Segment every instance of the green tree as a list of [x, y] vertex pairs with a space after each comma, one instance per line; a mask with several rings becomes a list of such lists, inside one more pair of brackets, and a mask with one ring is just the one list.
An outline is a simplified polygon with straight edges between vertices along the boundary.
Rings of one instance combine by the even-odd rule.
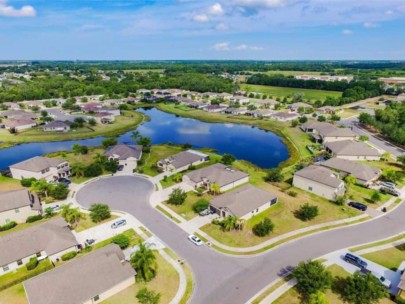
[[72, 176], [73, 175], [79, 178], [84, 176], [85, 174], [86, 169], [86, 165], [80, 162], [72, 164], [71, 169]]
[[169, 196], [168, 202], [169, 204], [178, 205], [182, 205], [185, 201], [187, 197], [187, 193], [180, 188], [175, 188]]
[[115, 236], [114, 236], [112, 240], [112, 243], [117, 244], [121, 249], [125, 249], [130, 245], [130, 241], [129, 237], [124, 234], [119, 234]]
[[193, 211], [196, 213], [198, 213], [208, 208], [210, 203], [209, 202], [208, 200], [204, 199], [200, 199], [195, 203], [193, 205]]
[[233, 155], [229, 154], [224, 154], [221, 159], [221, 163], [223, 163], [225, 165], [229, 166], [233, 164], [233, 161], [234, 163], [236, 159]]
[[325, 116], [321, 115], [319, 116], [318, 116], [317, 120], [320, 122], [325, 122], [326, 120]]
[[75, 155], [78, 155], [80, 153], [81, 147], [78, 143], [74, 143], [72, 147], [72, 150]]
[[296, 217], [304, 221], [308, 221], [311, 220], [316, 217], [319, 213], [319, 209], [318, 207], [314, 205], [310, 205], [307, 203], [305, 204], [300, 206], [300, 207], [295, 213]]
[[376, 190], [374, 190], [371, 195], [370, 199], [373, 203], [377, 203], [377, 202], [381, 201], [382, 197], [380, 193], [381, 192], [379, 192]]
[[403, 170], [405, 170], [405, 155], [402, 155], [397, 157], [397, 163], [398, 161], [401, 165]]
[[139, 242], [138, 249], [135, 253], [133, 253], [130, 259], [130, 262], [132, 266], [138, 273], [137, 277], [147, 282], [154, 278], [157, 273], [157, 264], [156, 257], [152, 250], [145, 245]]
[[351, 187], [351, 186], [355, 184], [357, 180], [355, 179], [357, 178], [352, 175], [349, 175], [345, 177], [345, 183], [347, 191], [349, 191]]
[[44, 211], [45, 215], [45, 218], [50, 218], [50, 217], [54, 216], [55, 213], [53, 208], [49, 207], [47, 207], [47, 209], [46, 207]]
[[112, 137], [111, 138], [107, 138], [102, 141], [102, 144], [104, 148], [106, 148], [117, 145], [117, 139]]
[[317, 292], [310, 295], [309, 297], [308, 304], [329, 304], [329, 302], [326, 297], [327, 296], [323, 293], [324, 292], [318, 291]]
[[308, 120], [309, 119], [305, 116], [301, 116], [300, 118], [299, 116], [299, 122], [302, 124], [307, 122]]
[[221, 193], [220, 186], [218, 184], [212, 183], [214, 184], [210, 184], [210, 192], [215, 195], [217, 195]]
[[391, 156], [389, 152], [385, 152], [381, 154], [380, 159], [383, 161], [388, 161], [391, 157]]
[[182, 173], [177, 173], [172, 176], [173, 181], [177, 183], [182, 181], [183, 176]]
[[297, 281], [296, 289], [305, 297], [308, 297], [313, 294], [317, 293], [319, 291], [323, 292], [331, 287], [332, 283], [332, 276], [330, 272], [318, 261], [308, 261], [304, 262], [300, 262], [297, 267], [292, 270], [292, 275]]
[[233, 230], [236, 228], [236, 224], [238, 220], [237, 217], [231, 216], [226, 216], [223, 220], [221, 224], [222, 227], [224, 231], [228, 231]]
[[52, 187], [53, 186], [45, 181], [46, 180], [41, 179], [39, 180], [33, 181], [31, 187], [30, 186], [31, 191], [33, 191], [41, 198], [48, 198], [49, 192], [51, 191]]
[[274, 169], [269, 169], [265, 178], [264, 178], [266, 182], [280, 182], [284, 180], [284, 176], [283, 176], [281, 168], [272, 168]]
[[359, 137], [359, 140], [363, 142], [367, 141], [370, 139], [368, 138], [370, 137], [363, 135]]
[[132, 132], [130, 136], [131, 138], [134, 142], [135, 143], [137, 143], [138, 140], [141, 136], [138, 130], [136, 130]]
[[111, 217], [111, 212], [109, 206], [106, 204], [92, 204], [89, 209], [90, 213], [90, 217], [93, 222], [97, 223], [102, 221]]
[[151, 144], [152, 141], [151, 138], [147, 137], [140, 136], [140, 137], [137, 142], [138, 144], [143, 146], [145, 148], [149, 148]]
[[52, 197], [58, 200], [62, 200], [67, 198], [69, 191], [69, 190], [64, 183], [60, 183], [55, 186], [52, 186], [49, 192]]
[[354, 275], [342, 280], [342, 286], [340, 289], [340, 293], [343, 299], [349, 303], [358, 304], [370, 304], [377, 303], [383, 298], [388, 296], [388, 293], [386, 289], [379, 281], [376, 277], [369, 273], [366, 275], [362, 275], [356, 272]]
[[88, 122], [90, 126], [96, 126], [97, 125], [97, 121], [93, 118], [91, 118], [91, 120], [90, 118]]
[[61, 208], [61, 215], [65, 220], [68, 223], [75, 227], [77, 226], [80, 220], [85, 218], [85, 215], [79, 211], [79, 208], [73, 208], [71, 207], [71, 203], [60, 206], [62, 207]]
[[150, 291], [145, 287], [141, 289], [140, 289], [137, 294], [136, 297], [138, 300], [140, 304], [158, 304], [160, 301], [161, 294], [154, 291]]
[[269, 218], [265, 218], [264, 220], [259, 223], [255, 225], [254, 225], [252, 230], [254, 234], [258, 236], [263, 237], [267, 235], [274, 230], [274, 225], [270, 219]]
[[296, 119], [295, 119], [291, 121], [291, 127], [295, 128], [298, 124], [300, 122]]

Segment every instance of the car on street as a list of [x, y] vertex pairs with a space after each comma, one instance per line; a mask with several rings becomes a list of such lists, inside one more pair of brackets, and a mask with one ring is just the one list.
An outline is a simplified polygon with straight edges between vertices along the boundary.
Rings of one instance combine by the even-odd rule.
[[390, 188], [392, 189], [396, 189], [396, 184], [391, 182], [382, 181], [378, 184], [382, 187]]
[[203, 245], [203, 244], [202, 240], [197, 237], [198, 236], [193, 235], [189, 235], [188, 238], [191, 242], [198, 246]]
[[124, 167], [124, 165], [118, 165], [117, 170], [119, 171], [123, 171]]
[[390, 194], [397, 197], [401, 195], [401, 192], [395, 189], [390, 188], [386, 187], [381, 187], [380, 190], [383, 193]]
[[354, 202], [352, 201], [348, 203], [348, 205], [354, 208], [362, 211], [366, 211], [367, 210], [367, 206], [364, 204], [358, 202]]
[[343, 258], [346, 262], [350, 263], [360, 268], [367, 268], [367, 263], [358, 257], [352, 254], [348, 253], [347, 252]]
[[111, 228], [115, 229], [126, 225], [127, 223], [125, 219], [121, 219], [123, 220], [119, 220], [115, 222], [111, 225]]

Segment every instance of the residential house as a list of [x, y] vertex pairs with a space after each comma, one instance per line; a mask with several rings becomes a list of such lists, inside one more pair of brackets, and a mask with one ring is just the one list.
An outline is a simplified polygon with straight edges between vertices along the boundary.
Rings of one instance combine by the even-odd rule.
[[339, 172], [342, 177], [350, 175], [355, 176], [357, 183], [361, 184], [365, 186], [369, 186], [377, 180], [381, 176], [382, 172], [380, 169], [349, 160], [335, 157], [328, 160], [319, 164], [322, 166]]
[[226, 106], [216, 105], [209, 105], [205, 107], [204, 110], [205, 111], [213, 113], [218, 113], [222, 112], [228, 108]]
[[342, 141], [353, 140], [356, 138], [356, 134], [347, 128], [340, 128], [328, 123], [324, 122], [314, 122], [312, 123], [304, 123], [301, 127], [302, 130], [307, 133], [312, 133], [312, 136], [315, 141], [321, 143], [325, 143], [338, 141]]
[[405, 290], [405, 272], [403, 272], [400, 278], [400, 281], [397, 286], [398, 290], [398, 294], [396, 295], [401, 296], [401, 299], [405, 298], [402, 295], [402, 294]]
[[160, 159], [157, 163], [157, 167], [164, 172], [169, 172], [173, 171], [180, 172], [186, 170], [191, 166], [196, 166], [209, 160], [209, 155], [193, 150], [186, 150], [188, 151], [181, 152], [175, 155], [170, 156], [166, 158]]
[[281, 112], [276, 112], [270, 115], [272, 116], [269, 116], [273, 119], [278, 120], [276, 121], [287, 122], [299, 118], [299, 115], [296, 113], [291, 113], [283, 112], [279, 111]]
[[69, 177], [71, 168], [68, 162], [64, 160], [53, 158], [49, 158], [38, 156], [21, 162], [10, 166], [10, 170], [13, 178], [20, 180], [24, 178], [34, 178], [39, 179], [52, 180], [63, 177]]
[[344, 182], [339, 179], [339, 174], [325, 167], [312, 165], [298, 171], [294, 174], [293, 181], [293, 186], [313, 193], [317, 195], [325, 198], [330, 200], [334, 200], [338, 197], [344, 195], [345, 191]]
[[21, 189], [17, 190], [4, 191], [0, 192], [0, 226], [12, 221], [19, 223], [23, 223], [26, 221], [27, 217], [37, 215], [42, 213], [42, 207], [40, 202], [38, 198], [35, 194], [30, 192], [26, 189]]
[[224, 112], [225, 114], [236, 115], [243, 115], [247, 113], [249, 111], [245, 108], [227, 108]]
[[277, 196], [266, 191], [248, 184], [243, 186], [212, 199], [210, 203], [210, 209], [222, 217], [231, 216], [246, 220], [259, 213], [265, 210], [271, 206], [277, 203], [278, 199]]
[[329, 106], [323, 106], [319, 108], [316, 111], [317, 114], [322, 115], [326, 115], [326, 114], [330, 115], [335, 113], [336, 109], [335, 107]]
[[40, 259], [48, 258], [52, 261], [57, 261], [64, 254], [68, 252], [77, 250], [78, 243], [74, 235], [63, 218], [58, 217], [40, 224], [0, 237], [0, 275], [13, 271], [23, 266], [33, 257]]
[[120, 114], [121, 114], [119, 109], [118, 108], [106, 107], [102, 107], [95, 111], [97, 113], [107, 113], [114, 116], [120, 116]]
[[201, 188], [210, 189], [211, 184], [215, 184], [220, 187], [220, 191], [223, 192], [246, 183], [249, 181], [249, 174], [241, 171], [236, 170], [228, 166], [218, 163], [213, 165], [196, 170], [186, 174], [183, 177], [183, 181], [192, 186], [196, 189]]
[[396, 101], [398, 102], [402, 102], [400, 103], [405, 102], [405, 94], [401, 94], [397, 96]]
[[117, 244], [111, 244], [107, 246], [90, 253], [23, 282], [26, 295], [29, 304], [91, 304], [98, 303], [127, 288], [135, 283], [135, 278], [136, 272], [128, 261], [126, 261], [123, 253]]
[[254, 118], [269, 117], [274, 113], [274, 111], [265, 109], [257, 109], [259, 110], [248, 111], [247, 110], [246, 115], [256, 117]]
[[36, 119], [36, 115], [34, 113], [25, 111], [23, 110], [8, 110], [10, 111], [5, 111], [1, 113], [1, 115], [3, 118], [10, 119], [16, 119], [14, 120], [22, 119], [27, 120], [31, 119], [32, 120]]
[[309, 104], [302, 102], [297, 102], [295, 103], [290, 104], [286, 107], [288, 108], [293, 112], [297, 112], [299, 108], [307, 109], [312, 108], [313, 108], [313, 106]]
[[253, 103], [257, 108], [271, 109], [275, 109], [275, 106], [280, 103], [273, 99], [250, 99], [252, 105]]
[[229, 98], [230, 105], [231, 104], [239, 103], [241, 105], [247, 105], [250, 101], [251, 100], [247, 97], [243, 96], [233, 96]]
[[61, 121], [57, 120], [47, 123], [43, 128], [43, 130], [46, 132], [61, 132], [65, 133], [70, 131], [70, 123], [68, 122]]
[[106, 99], [108, 100], [103, 100], [102, 103], [106, 106], [115, 106], [119, 105], [124, 104], [124, 101], [121, 99]]
[[16, 132], [24, 130], [29, 129], [36, 126], [37, 124], [34, 120], [30, 119], [15, 119], [8, 121], [4, 122], [4, 127], [11, 132]]
[[48, 115], [54, 119], [54, 120], [66, 122], [70, 122], [70, 123], [74, 122], [76, 118], [82, 118], [86, 121], [88, 121], [91, 116], [77, 115], [71, 115], [64, 112], [59, 109], [47, 109]]
[[348, 140], [332, 142], [325, 143], [325, 147], [326, 151], [330, 153], [337, 158], [341, 158], [351, 160], [379, 160], [381, 155], [380, 152], [363, 142], [360, 142]]
[[293, 76], [296, 78], [294, 79], [305, 80], [311, 80], [330, 81], [345, 81], [350, 82], [354, 79], [353, 78], [352, 76], [328, 75], [312, 75], [302, 74], [304, 75], [299, 75]]
[[97, 123], [102, 124], [107, 124], [111, 123], [115, 121], [115, 117], [113, 114], [105, 112], [98, 112], [93, 115], [93, 117], [96, 121]]
[[80, 106], [83, 112], [87, 113], [92, 112], [96, 112], [100, 110], [98, 109], [101, 109], [103, 105], [101, 103], [97, 102], [92, 102], [94, 103], [85, 103], [81, 105]]
[[5, 102], [1, 105], [3, 105], [9, 109], [12, 110], [20, 110], [20, 107], [18, 103], [12, 102]]
[[141, 158], [142, 156], [142, 152], [143, 146], [139, 145], [132, 146], [124, 144], [119, 144], [108, 148], [107, 149], [104, 154], [106, 156], [110, 159], [116, 160], [120, 165], [127, 165], [129, 164], [134, 166]]

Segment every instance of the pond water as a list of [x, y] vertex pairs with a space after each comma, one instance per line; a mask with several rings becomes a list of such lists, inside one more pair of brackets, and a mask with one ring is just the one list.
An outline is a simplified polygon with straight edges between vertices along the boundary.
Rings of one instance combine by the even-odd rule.
[[[234, 155], [236, 158], [246, 160], [263, 168], [270, 168], [275, 167], [281, 162], [289, 158], [288, 149], [282, 141], [280, 137], [271, 132], [262, 130], [249, 126], [236, 124], [216, 123], [208, 123], [193, 119], [179, 117], [175, 115], [163, 112], [154, 108], [149, 109], [141, 109], [139, 111], [149, 116], [151, 120], [138, 127], [140, 134], [151, 138], [153, 144], [158, 144], [170, 142], [177, 144], [189, 143], [196, 148], [211, 148], [217, 150], [219, 154], [229, 153]], [[74, 143], [90, 146], [100, 146], [104, 137], [98, 137], [89, 139], [54, 142], [38, 143], [28, 143], [0, 150], [0, 168], [4, 169], [13, 164], [35, 156], [58, 151], [70, 150]], [[131, 137], [132, 130], [118, 137], [119, 143], [132, 143]]]

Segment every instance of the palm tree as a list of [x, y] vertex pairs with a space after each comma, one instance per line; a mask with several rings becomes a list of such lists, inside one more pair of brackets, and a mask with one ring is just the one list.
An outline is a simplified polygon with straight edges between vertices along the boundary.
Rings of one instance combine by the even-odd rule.
[[79, 211], [79, 208], [71, 208], [66, 216], [66, 221], [72, 225], [73, 227], [77, 227], [78, 224], [80, 220], [85, 218], [85, 215]]
[[48, 197], [48, 193], [51, 187], [51, 185], [44, 180], [42, 179], [33, 182], [30, 189], [38, 194], [39, 197], [44, 197], [45, 195], [46, 199]]
[[178, 174], [173, 175], [173, 179], [176, 183], [181, 181], [183, 176], [181, 173], [176, 173]]
[[86, 165], [82, 163], [76, 163], [72, 165], [71, 170], [72, 175], [73, 175], [79, 178], [79, 177], [83, 177], [85, 173]]
[[356, 177], [352, 176], [353, 175], [349, 175], [345, 177], [346, 187], [347, 191], [349, 191], [351, 186], [355, 184], [356, 182]]
[[71, 209], [71, 205], [72, 205], [70, 202], [69, 204], [65, 204], [61, 206], [61, 216], [66, 220], [67, 216], [69, 213]]
[[222, 226], [224, 230], [225, 231], [229, 231], [235, 229], [235, 225], [236, 225], [237, 218], [233, 216], [227, 216], [222, 222]]
[[221, 190], [220, 192], [220, 187], [219, 185], [214, 183], [215, 184], [211, 184], [210, 187], [211, 194], [212, 193], [215, 195], [220, 194]]
[[147, 282], [156, 276], [157, 270], [157, 266], [156, 257], [151, 249], [147, 246], [139, 242], [139, 249], [131, 255], [130, 262], [133, 268], [135, 268], [140, 277]]

